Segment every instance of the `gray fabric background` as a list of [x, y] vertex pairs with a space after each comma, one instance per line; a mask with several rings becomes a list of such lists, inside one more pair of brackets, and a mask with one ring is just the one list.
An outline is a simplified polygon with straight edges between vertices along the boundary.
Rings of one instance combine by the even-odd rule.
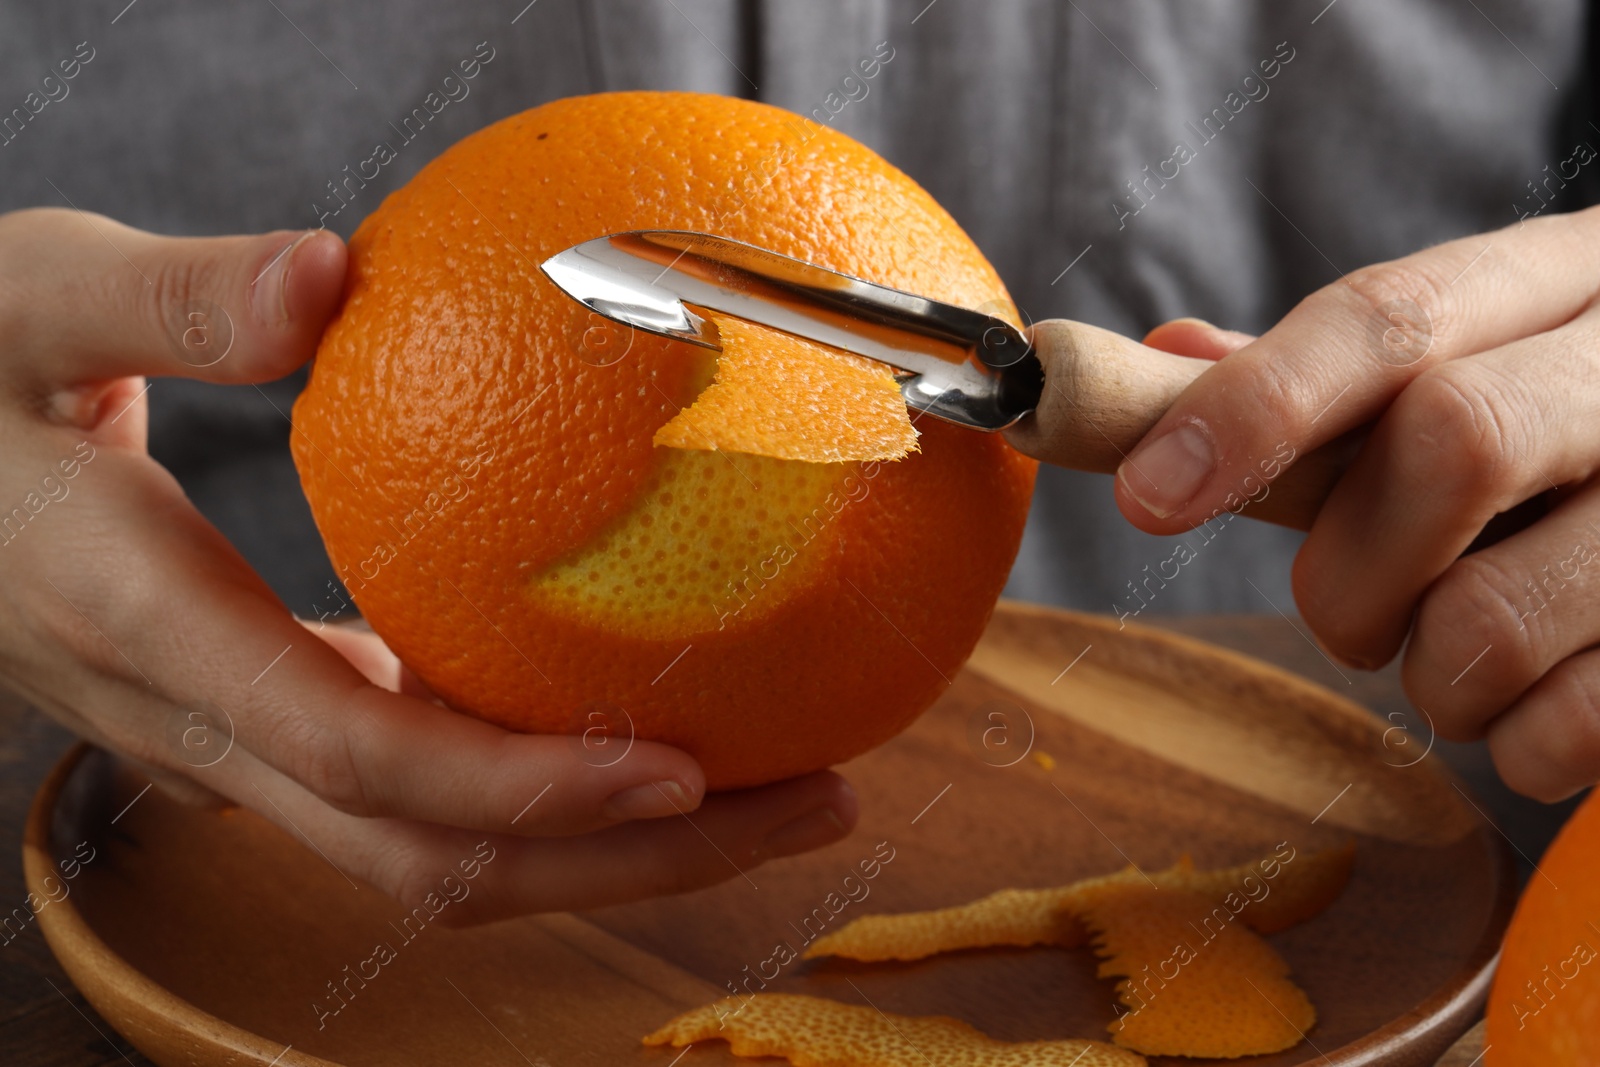
[[[1572, 136], [1561, 128], [1583, 99], [1585, 12], [1578, 1], [1441, 0], [1167, 4], [1150, 0], [874, 0], [791, 3], [727, 0], [547, 0], [486, 3], [145, 0], [63, 4], [0, 0], [0, 115], [9, 111], [81, 40], [96, 57], [0, 154], [0, 209], [67, 202], [159, 232], [205, 234], [313, 225], [324, 184], [355, 162], [482, 40], [496, 50], [464, 101], [450, 104], [331, 225], [342, 234], [433, 155], [480, 126], [559, 95], [633, 87], [684, 88], [753, 96], [809, 114], [880, 41], [895, 49], [891, 62], [831, 123], [875, 147], [925, 185], [973, 233], [1030, 317], [1070, 316], [1134, 335], [1184, 313], [1256, 332], [1341, 271], [1513, 221], [1528, 182], [1569, 153]], [[308, 614], [331, 576], [288, 459], [286, 421], [298, 376], [259, 391], [162, 380], [152, 390], [152, 450], [297, 613]], [[1143, 567], [1171, 555], [1171, 541], [1137, 533], [1116, 515], [1106, 477], [1045, 469], [1010, 594], [1105, 612]], [[1298, 536], [1250, 522], [1228, 527], [1152, 604], [1152, 611], [1262, 611], [1291, 605], [1287, 573]], [[1151, 203], [1119, 229], [1111, 202], [1182, 139], [1283, 41], [1295, 57]]]

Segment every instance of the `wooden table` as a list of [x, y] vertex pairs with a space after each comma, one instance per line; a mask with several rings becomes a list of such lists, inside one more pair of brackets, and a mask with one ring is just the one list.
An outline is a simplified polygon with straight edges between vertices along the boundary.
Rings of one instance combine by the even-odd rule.
[[[26, 933], [0, 949], [0, 1063], [17, 1067], [86, 1067], [115, 1064], [145, 1066], [148, 1062], [117, 1036], [80, 997], [58, 967], [34, 924]], [[1142, 620], [1230, 647], [1295, 671], [1385, 715], [1409, 715], [1394, 665], [1372, 676], [1337, 669], [1303, 636], [1304, 626], [1276, 616], [1205, 616]], [[0, 898], [8, 902], [4, 910], [23, 905], [24, 895], [19, 855], [23, 821], [36, 786], [73, 740], [70, 734], [14, 698], [0, 692], [0, 757], [6, 769], [0, 780], [0, 844], [8, 858], [0, 867]], [[1515, 796], [1498, 783], [1482, 747], [1436, 742], [1434, 750], [1469, 781], [1485, 810], [1522, 856], [1523, 879], [1573, 805], [1547, 807]], [[1417, 744], [1426, 743], [1425, 726], [1408, 719]]]

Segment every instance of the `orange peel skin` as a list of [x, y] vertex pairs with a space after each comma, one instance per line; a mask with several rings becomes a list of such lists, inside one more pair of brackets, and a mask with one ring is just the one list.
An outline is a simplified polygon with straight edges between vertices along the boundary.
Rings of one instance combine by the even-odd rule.
[[864, 916], [815, 941], [804, 954], [808, 958], [837, 956], [865, 962], [911, 961], [946, 952], [986, 947], [1048, 945], [1070, 948], [1085, 944], [1087, 933], [1079, 918], [1084, 902], [1101, 886], [1146, 885], [1192, 891], [1217, 904], [1235, 903], [1241, 921], [1257, 932], [1274, 933], [1304, 921], [1321, 912], [1340, 895], [1352, 871], [1355, 849], [1352, 843], [1285, 860], [1281, 851], [1236, 867], [1197, 872], [1187, 856], [1166, 870], [1144, 873], [1132, 868], [1054, 888], [1002, 890], [970, 903], [932, 911]]
[[[1081, 882], [1071, 886], [1039, 889], [1005, 889], [970, 903], [931, 911], [863, 916], [813, 942], [804, 953], [805, 958], [836, 956], [864, 962], [911, 961], [958, 950], [1004, 946], [1024, 947], [1045, 944], [1071, 948], [1084, 944], [1086, 935], [1070, 904]], [[1131, 868], [1093, 881], [1140, 878]]]
[[1144, 1054], [1228, 1058], [1277, 1052], [1298, 1044], [1316, 1021], [1316, 1013], [1305, 993], [1289, 979], [1289, 966], [1270, 944], [1238, 921], [1230, 910], [1195, 892], [1140, 884], [1119, 884], [1100, 887], [1087, 894], [1082, 914], [1101, 960], [1099, 976], [1118, 977], [1118, 999], [1129, 1009], [1110, 1026], [1115, 1042]]
[[[1237, 867], [1194, 872], [1187, 877], [1173, 880], [1174, 887], [1190, 890], [1220, 903], [1226, 901], [1229, 893], [1238, 892], [1251, 902], [1240, 911], [1240, 918], [1255, 932], [1266, 934], [1277, 933], [1315, 917], [1333, 903], [1343, 891], [1353, 870], [1356, 849], [1354, 841], [1305, 855], [1297, 855], [1283, 863], [1280, 852]], [[1257, 897], [1258, 886], [1269, 887], [1264, 896]]]
[[714, 316], [721, 342], [713, 382], [690, 404], [655, 432], [654, 445], [689, 450], [716, 450], [819, 463], [899, 460], [918, 450], [917, 434], [892, 371], [880, 363], [735, 318]]
[[873, 1007], [849, 1005], [807, 995], [762, 993], [748, 999], [729, 997], [678, 1016], [644, 1039], [645, 1045], [681, 1047], [712, 1038], [726, 1040], [735, 1055], [743, 1057], [782, 1057], [797, 1067], [926, 1067], [930, 1063], [948, 1067], [1146, 1067], [1145, 1057], [1107, 1043], [1080, 1038], [1011, 1043], [992, 1039], [964, 1022], [943, 1016], [909, 1017], [882, 1013]]

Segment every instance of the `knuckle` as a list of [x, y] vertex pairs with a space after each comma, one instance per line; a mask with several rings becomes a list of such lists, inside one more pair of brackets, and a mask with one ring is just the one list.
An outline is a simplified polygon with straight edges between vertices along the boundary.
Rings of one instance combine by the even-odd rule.
[[408, 908], [423, 906], [429, 895], [437, 889], [437, 874], [430, 870], [422, 850], [414, 848], [394, 848], [376, 862], [372, 879], [379, 888]]
[[1499, 563], [1493, 553], [1476, 552], [1451, 565], [1437, 581], [1425, 601], [1418, 625], [1425, 629], [1440, 670], [1452, 677], [1489, 644], [1495, 649], [1495, 673], [1519, 690], [1536, 679], [1543, 667], [1542, 656], [1547, 643], [1540, 616], [1524, 610], [1519, 576]]
[[1514, 437], [1515, 422], [1504, 409], [1507, 401], [1504, 391], [1490, 387], [1470, 370], [1458, 370], [1459, 364], [1449, 364], [1421, 374], [1401, 394], [1393, 407], [1405, 461], [1414, 467], [1419, 487], [1432, 493], [1445, 493], [1455, 500], [1481, 505], [1497, 500], [1526, 481], [1521, 454]]
[[167, 255], [147, 269], [151, 283], [141, 309], [150, 326], [166, 340], [181, 321], [183, 310], [207, 291], [210, 277], [216, 266], [189, 255]]
[[1346, 275], [1343, 282], [1348, 292], [1355, 296], [1362, 307], [1371, 311], [1399, 302], [1415, 303], [1437, 321], [1435, 313], [1444, 309], [1449, 284], [1424, 256], [1414, 256], [1360, 268]]
[[1546, 710], [1560, 717], [1551, 729], [1542, 729], [1536, 734], [1530, 733], [1525, 722], [1508, 721], [1506, 728], [1490, 731], [1489, 750], [1502, 779], [1514, 792], [1548, 803], [1563, 799], [1579, 786], [1600, 779], [1600, 674], [1593, 663], [1571, 663], [1553, 673], [1537, 697], [1550, 705]]
[[59, 650], [75, 663], [90, 663], [100, 659], [103, 644], [82, 613], [74, 609], [63, 596], [32, 588], [27, 595], [20, 590], [13, 590], [19, 622], [35, 647]]
[[95, 675], [143, 682], [131, 661], [118, 651], [111, 634], [138, 633], [142, 630], [123, 621], [139, 613], [134, 604], [142, 601], [138, 587], [126, 591], [129, 597], [107, 597], [81, 585], [68, 585], [69, 592], [57, 587], [30, 584], [29, 592], [17, 594], [17, 614], [32, 647], [43, 651], [53, 659], [60, 657], [78, 667], [86, 667]]
[[[645, 889], [650, 895], [676, 895], [701, 889], [738, 876], [738, 872], [727, 862], [713, 862], [706, 854], [718, 859], [716, 852], [684, 846], [684, 840], [677, 833], [654, 836], [640, 851], [638, 869], [647, 873], [648, 883]], [[747, 870], [760, 865], [762, 858], [751, 846], [725, 840], [716, 842], [717, 848], [725, 852], [740, 869]]]
[[[175, 639], [171, 613], [174, 581], [187, 577], [187, 564], [164, 557], [153, 544], [135, 535], [121, 542], [117, 552], [101, 551], [99, 536], [113, 510], [81, 512], [80, 523], [61, 522], [54, 530], [80, 526], [97, 528], [82, 540], [76, 529], [58, 534], [55, 542], [44, 540], [56, 534], [26, 528], [9, 550], [26, 553], [6, 569], [3, 598], [8, 612], [32, 646], [55, 659], [63, 658], [103, 676], [148, 686], [151, 680], [140, 670]], [[97, 509], [109, 496], [124, 504], [131, 500], [149, 507], [157, 497], [146, 490], [145, 463], [102, 469], [98, 465], [115, 461], [96, 459], [94, 471], [81, 470], [76, 484], [93, 488], [72, 488], [50, 507], [91, 507], [80, 493], [95, 493]], [[53, 566], [54, 578], [41, 565], [52, 560], [70, 560], [71, 568]], [[0, 512], [0, 527], [12, 515]]]
[[313, 744], [302, 746], [303, 754], [292, 771], [294, 777], [306, 788], [324, 802], [343, 813], [359, 817], [372, 817], [382, 814], [373, 801], [346, 732], [336, 727], [322, 731]]
[[399, 833], [381, 853], [371, 857], [363, 874], [365, 878], [408, 910], [418, 923], [449, 928], [464, 928], [479, 924], [490, 918], [521, 910], [507, 905], [496, 896], [488, 882], [475, 885], [454, 876], [448, 863], [441, 862], [440, 841], [421, 832]]
[[[1256, 375], [1248, 384], [1251, 391], [1250, 404], [1260, 417], [1254, 421], [1258, 440], [1303, 436], [1304, 429], [1314, 415], [1318, 406], [1316, 398], [1300, 376], [1283, 367], [1280, 372]], [[1270, 452], [1272, 446], [1268, 444], [1256, 451]], [[1251, 462], [1263, 457], [1251, 456]]]
[[1366, 329], [1366, 335], [1377, 356], [1390, 364], [1407, 365], [1416, 363], [1438, 350], [1451, 320], [1450, 284], [1425, 254], [1354, 270], [1332, 289], [1347, 313], [1353, 311]]

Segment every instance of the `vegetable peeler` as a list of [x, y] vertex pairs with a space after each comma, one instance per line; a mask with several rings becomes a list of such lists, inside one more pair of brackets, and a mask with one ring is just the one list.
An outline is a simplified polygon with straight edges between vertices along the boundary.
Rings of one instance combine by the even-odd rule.
[[1044, 371], [1026, 336], [1012, 324], [996, 316], [900, 291], [728, 238], [691, 231], [637, 229], [583, 242], [543, 261], [540, 269], [563, 291], [602, 317], [649, 332], [714, 349], [721, 348], [716, 326], [693, 309], [709, 309], [876, 360], [894, 368], [904, 400], [912, 409], [977, 430], [996, 431], [1012, 425], [1040, 404]]

